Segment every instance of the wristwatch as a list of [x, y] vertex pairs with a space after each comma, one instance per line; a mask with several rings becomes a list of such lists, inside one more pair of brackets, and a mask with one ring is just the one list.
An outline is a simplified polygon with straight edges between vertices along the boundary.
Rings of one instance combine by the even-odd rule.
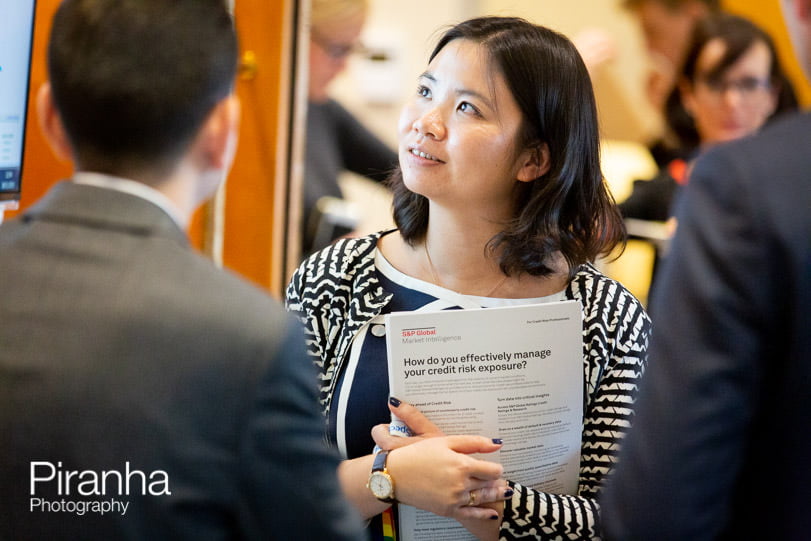
[[384, 450], [377, 453], [375, 456], [372, 469], [367, 484], [367, 486], [378, 500], [388, 503], [392, 503], [396, 501], [394, 493], [394, 480], [388, 472], [386, 466], [389, 451]]

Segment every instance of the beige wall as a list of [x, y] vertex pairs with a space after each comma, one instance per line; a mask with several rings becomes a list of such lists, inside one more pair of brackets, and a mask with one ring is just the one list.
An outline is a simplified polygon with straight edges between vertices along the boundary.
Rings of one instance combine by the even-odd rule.
[[614, 58], [592, 73], [600, 117], [601, 127], [604, 138], [640, 142], [645, 142], [655, 136], [660, 126], [656, 111], [648, 103], [644, 94], [644, 82], [646, 71], [646, 62], [640, 30], [628, 12], [621, 7], [621, 0], [480, 0], [480, 13], [500, 15], [519, 15], [541, 25], [550, 27], [566, 35], [578, 43], [584, 32], [597, 30], [604, 34], [613, 42], [615, 50]]

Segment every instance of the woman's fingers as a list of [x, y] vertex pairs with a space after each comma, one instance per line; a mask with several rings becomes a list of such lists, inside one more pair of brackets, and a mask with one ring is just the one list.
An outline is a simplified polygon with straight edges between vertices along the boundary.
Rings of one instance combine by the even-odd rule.
[[[502, 446], [501, 440], [490, 439], [481, 436], [463, 435], [445, 436], [445, 442], [449, 449], [461, 454], [466, 455], [478, 453], [491, 453], [499, 450]], [[487, 481], [500, 479], [503, 474], [503, 468], [501, 464], [484, 460], [475, 459], [468, 456], [469, 460], [466, 464], [467, 468], [466, 472], [469, 477]]]
[[492, 453], [502, 448], [504, 442], [500, 439], [494, 438], [488, 438], [483, 436], [467, 435], [453, 435], [447, 436], [448, 444], [453, 450], [464, 454], [481, 453]]
[[[460, 506], [454, 514], [453, 518], [460, 520], [467, 519], [490, 520], [497, 520], [503, 512], [503, 501], [499, 501], [479, 506]], [[502, 509], [502, 513], [498, 512]]]
[[405, 446], [414, 443], [424, 438], [420, 437], [409, 437], [397, 436], [390, 434], [389, 428], [389, 424], [380, 424], [373, 427], [371, 433], [376, 445], [382, 449], [390, 450]]
[[[454, 516], [457, 517], [464, 516], [472, 518], [487, 518], [493, 515], [493, 510], [499, 511], [503, 509], [504, 502], [503, 491], [498, 491], [499, 499], [495, 501], [480, 502], [475, 505], [461, 505]], [[471, 491], [474, 495], [478, 494], [480, 489]]]
[[504, 511], [504, 501], [513, 496], [513, 489], [508, 486], [505, 480], [501, 484], [494, 486], [488, 486], [478, 489], [471, 490], [468, 495], [468, 504], [460, 506], [452, 516], [479, 539], [493, 539], [497, 538]]
[[471, 507], [467, 506], [458, 508], [453, 517], [478, 539], [497, 539], [504, 511], [504, 506], [503, 502], [496, 502], [478, 507]]
[[469, 490], [468, 501], [463, 504], [469, 507], [496, 502], [504, 501], [513, 496], [513, 490], [503, 479], [494, 485], [490, 485], [475, 489]]
[[406, 424], [414, 435], [435, 436], [441, 436], [445, 434], [433, 423], [415, 407], [408, 403], [400, 400], [394, 397], [390, 397], [389, 402], [389, 407], [390, 411]]

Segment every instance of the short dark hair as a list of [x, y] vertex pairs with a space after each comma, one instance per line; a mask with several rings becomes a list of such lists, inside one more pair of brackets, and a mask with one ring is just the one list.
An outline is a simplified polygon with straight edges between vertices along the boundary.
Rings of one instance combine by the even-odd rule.
[[[500, 249], [500, 267], [507, 275], [525, 273], [542, 276], [554, 273], [552, 259], [558, 251], [565, 257], [571, 277], [579, 265], [609, 252], [624, 239], [624, 225], [601, 173], [597, 114], [594, 95], [588, 71], [574, 45], [563, 35], [519, 18], [505, 17], [480, 17], [457, 24], [445, 32], [429, 57], [433, 59], [451, 40], [466, 39], [479, 44], [487, 51], [491, 64], [501, 72], [522, 113], [523, 123], [517, 143], [519, 149], [546, 144], [549, 149], [551, 166], [548, 172], [531, 182], [517, 182], [515, 217], [488, 244], [489, 249]], [[407, 243], [413, 244], [424, 239], [428, 225], [428, 205], [426, 197], [407, 190], [399, 167], [390, 180], [394, 193], [394, 219]]]
[[231, 92], [237, 65], [237, 41], [232, 18], [223, 0], [64, 0], [54, 17], [48, 50], [48, 70], [54, 100], [77, 158], [83, 167], [112, 174], [131, 169], [167, 171], [185, 150], [214, 106]]
[[[702, 74], [710, 79], [720, 79], [755, 43], [762, 42], [767, 46], [771, 56], [770, 83], [778, 91], [778, 103], [770, 118], [787, 111], [797, 110], [798, 101], [792, 85], [782, 69], [774, 42], [769, 34], [750, 20], [736, 15], [721, 12], [704, 17], [698, 21], [693, 30], [682, 67], [680, 76], [691, 84], [696, 83], [698, 59], [706, 46], [712, 40], [719, 39], [726, 45], [723, 56], [708, 74]], [[673, 129], [685, 146], [691, 147], [698, 146], [700, 139], [692, 119], [689, 115], [674, 123]], [[680, 92], [676, 86], [669, 97], [669, 101], [680, 100]]]

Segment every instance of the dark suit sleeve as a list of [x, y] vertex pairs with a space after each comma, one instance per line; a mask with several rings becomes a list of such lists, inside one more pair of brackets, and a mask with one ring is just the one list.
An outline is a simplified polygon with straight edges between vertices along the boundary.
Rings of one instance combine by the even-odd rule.
[[754, 182], [740, 156], [728, 151], [708, 153], [697, 161], [678, 214], [678, 231], [652, 298], [655, 329], [650, 352], [650, 365], [642, 383], [636, 418], [622, 450], [621, 459], [601, 502], [607, 539], [714, 539], [724, 522], [742, 460], [743, 444], [757, 404], [758, 361], [762, 340], [759, 321], [768, 317], [775, 300], [760, 273], [770, 272], [758, 208], [757, 197], [751, 189]]
[[305, 354], [303, 337], [299, 327], [291, 318], [286, 318], [287, 327], [284, 340], [275, 352], [270, 371], [256, 376], [262, 379], [257, 386], [249, 421], [244, 431], [241, 456], [242, 481], [248, 495], [244, 518], [253, 539], [325, 539], [338, 540], [359, 539], [362, 534], [360, 519], [342, 496], [336, 474], [339, 458], [323, 441], [323, 418], [318, 410], [316, 395], [316, 378], [312, 364]]

